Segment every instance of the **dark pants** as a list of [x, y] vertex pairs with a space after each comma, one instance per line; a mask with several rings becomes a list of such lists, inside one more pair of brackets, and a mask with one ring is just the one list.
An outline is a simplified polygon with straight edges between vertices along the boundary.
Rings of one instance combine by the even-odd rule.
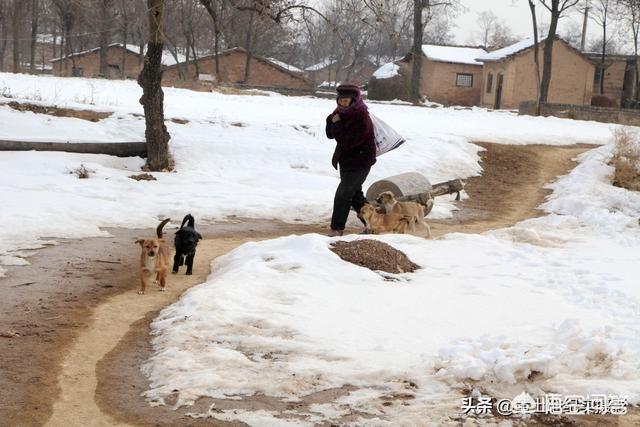
[[360, 209], [367, 201], [362, 191], [362, 185], [368, 175], [370, 168], [363, 169], [344, 171], [340, 168], [340, 174], [341, 180], [335, 194], [333, 212], [331, 224], [331, 229], [338, 230], [344, 230], [351, 206], [358, 213]]

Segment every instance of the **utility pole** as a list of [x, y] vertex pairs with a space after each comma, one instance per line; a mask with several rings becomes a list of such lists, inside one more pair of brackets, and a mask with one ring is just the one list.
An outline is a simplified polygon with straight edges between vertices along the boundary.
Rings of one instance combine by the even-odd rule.
[[583, 53], [585, 50], [586, 41], [587, 25], [590, 6], [588, 1], [585, 6], [584, 13], [584, 17], [583, 24], [581, 42], [580, 49]]

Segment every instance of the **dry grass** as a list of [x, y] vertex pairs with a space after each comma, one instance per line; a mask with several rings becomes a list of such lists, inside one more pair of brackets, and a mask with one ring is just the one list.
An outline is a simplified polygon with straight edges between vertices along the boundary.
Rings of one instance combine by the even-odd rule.
[[619, 128], [614, 132], [615, 146], [615, 150], [610, 164], [615, 167], [614, 185], [633, 191], [640, 191], [640, 134], [636, 131], [632, 131], [626, 128]]
[[74, 174], [80, 179], [85, 179], [89, 178], [92, 173], [96, 172], [87, 168], [82, 163], [79, 167], [69, 172], [72, 174]]

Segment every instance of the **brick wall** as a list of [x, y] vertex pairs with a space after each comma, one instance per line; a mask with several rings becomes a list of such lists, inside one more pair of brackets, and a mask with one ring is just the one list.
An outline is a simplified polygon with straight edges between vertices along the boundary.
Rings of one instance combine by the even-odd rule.
[[[279, 69], [255, 58], [252, 58], [250, 68], [250, 77], [247, 84], [257, 86], [299, 88], [305, 88], [310, 87], [310, 83], [306, 80]], [[219, 56], [219, 68], [220, 72], [217, 78], [217, 83], [239, 83], [244, 81], [246, 57], [245, 52], [232, 52]], [[215, 76], [215, 58], [211, 56], [197, 60], [200, 74], [209, 74]], [[179, 74], [177, 66], [172, 66], [164, 71], [163, 79], [169, 82], [181, 80]], [[196, 71], [194, 63], [187, 66], [183, 65], [182, 67], [186, 80], [195, 80]]]
[[[544, 116], [550, 116], [580, 120], [587, 120], [608, 123], [615, 123], [633, 126], [640, 126], [640, 110], [597, 107], [578, 105], [560, 104], [548, 103], [541, 106], [541, 114]], [[519, 111], [519, 115], [535, 115], [535, 101], [527, 101], [520, 104]]]
[[[420, 93], [430, 101], [450, 105], [474, 106], [480, 104], [482, 83], [482, 67], [473, 65], [448, 63], [429, 60], [424, 56], [421, 71], [421, 84]], [[369, 91], [371, 99], [384, 100], [391, 100], [396, 99], [409, 100], [412, 65], [411, 61], [400, 61], [399, 66], [399, 75], [393, 78], [380, 80], [372, 79], [369, 83]], [[473, 75], [472, 86], [468, 87], [457, 86], [457, 77], [458, 73]]]
[[[478, 65], [458, 64], [432, 61], [423, 56], [423, 62], [421, 72], [421, 92], [426, 96], [429, 101], [440, 103], [446, 105], [453, 105], [472, 106], [480, 104], [482, 81], [482, 66]], [[467, 74], [472, 76], [472, 87], [457, 86], [457, 74]]]
[[[625, 77], [625, 73], [627, 66], [627, 60], [616, 60], [614, 61], [605, 61], [604, 84], [604, 90], [603, 95], [616, 103], [616, 106], [619, 106], [622, 99]], [[593, 95], [600, 94], [600, 83], [594, 80]], [[599, 66], [598, 62], [595, 66]]]
[[[554, 44], [552, 74], [548, 98], [550, 103], [559, 103], [583, 105], [590, 105], [593, 89], [593, 83], [595, 67], [589, 60], [570, 48], [563, 42], [556, 40]], [[501, 108], [518, 108], [521, 102], [534, 99], [537, 95], [534, 56], [534, 51], [531, 49], [522, 53], [499, 62], [485, 62], [482, 81], [486, 84], [488, 72], [493, 73], [494, 87], [491, 94], [483, 93], [482, 106], [493, 108], [495, 100], [495, 89], [498, 80], [497, 73], [503, 73], [503, 86], [501, 102]], [[540, 49], [540, 68], [542, 73], [543, 49]]]
[[[100, 77], [100, 58], [99, 51], [96, 51], [74, 57], [76, 60], [68, 59], [64, 59], [53, 63], [53, 68], [52, 73], [56, 76], [73, 76], [74, 61], [77, 70], [81, 77]], [[121, 72], [123, 48], [114, 46], [108, 48], [107, 57], [110, 73], [109, 78], [121, 78]], [[139, 60], [139, 55], [126, 50], [125, 77], [136, 79], [142, 68], [142, 65]]]

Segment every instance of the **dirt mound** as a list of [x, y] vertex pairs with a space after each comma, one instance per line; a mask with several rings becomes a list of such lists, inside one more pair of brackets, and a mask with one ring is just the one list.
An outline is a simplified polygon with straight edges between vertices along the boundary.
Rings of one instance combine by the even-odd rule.
[[89, 110], [80, 110], [56, 107], [54, 106], [45, 106], [28, 103], [20, 103], [13, 101], [6, 104], [11, 108], [18, 111], [30, 111], [37, 114], [45, 114], [60, 117], [70, 117], [96, 122], [111, 116], [112, 112], [100, 112]]
[[376, 240], [366, 239], [348, 242], [344, 241], [338, 241], [331, 245], [331, 250], [339, 256], [342, 260], [376, 271], [383, 271], [389, 273], [398, 273], [413, 272], [421, 267], [414, 263], [402, 252], [385, 243]]

